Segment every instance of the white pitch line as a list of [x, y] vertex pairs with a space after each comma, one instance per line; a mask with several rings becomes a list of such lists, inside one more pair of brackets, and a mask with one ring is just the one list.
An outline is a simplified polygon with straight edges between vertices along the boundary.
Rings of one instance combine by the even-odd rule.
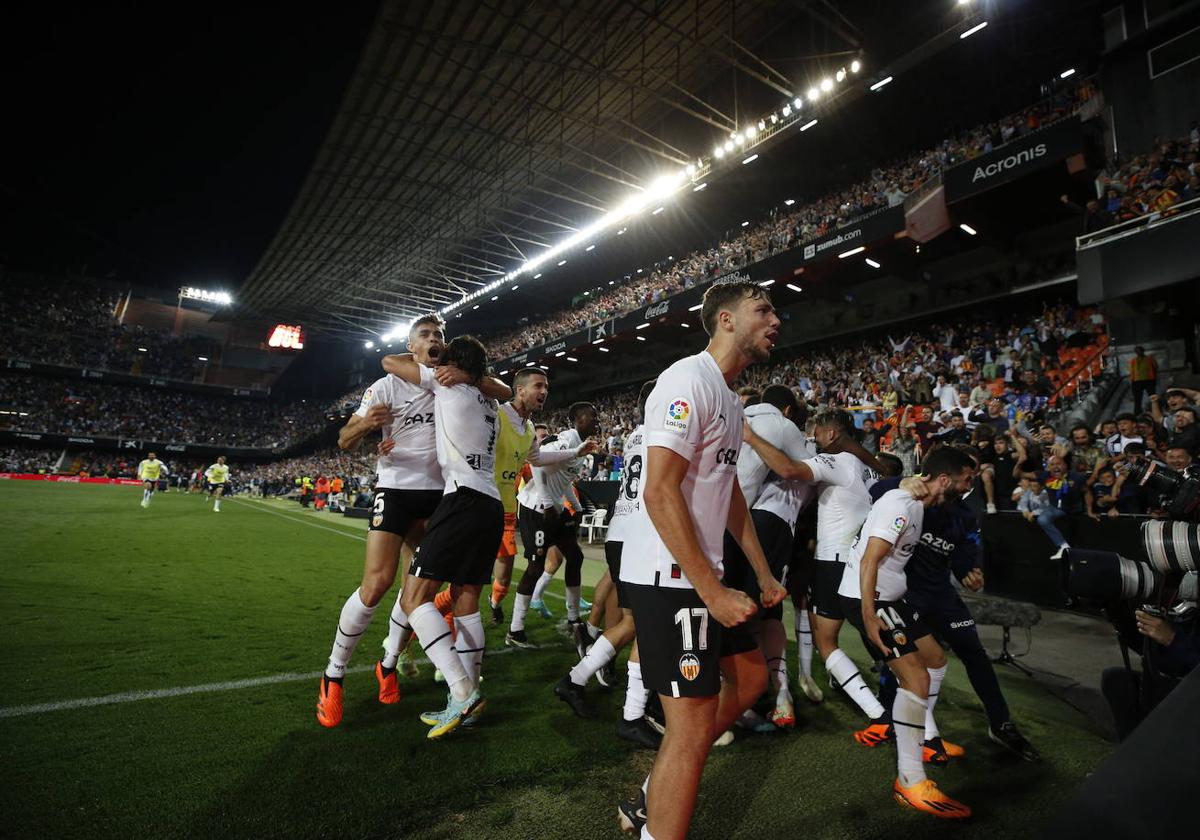
[[[216, 693], [291, 682], [315, 681], [323, 675], [323, 671], [305, 673], [284, 673], [261, 677], [163, 689], [145, 690], [47, 703], [0, 708], [0, 718], [12, 718], [44, 713], [159, 699], [166, 699], [197, 694]], [[504, 647], [494, 650], [487, 650], [485, 658], [515, 654], [516, 648]], [[373, 671], [375, 665], [348, 668], [346, 674], [352, 674]], [[415, 661], [422, 665], [431, 665], [428, 659], [423, 658]]]

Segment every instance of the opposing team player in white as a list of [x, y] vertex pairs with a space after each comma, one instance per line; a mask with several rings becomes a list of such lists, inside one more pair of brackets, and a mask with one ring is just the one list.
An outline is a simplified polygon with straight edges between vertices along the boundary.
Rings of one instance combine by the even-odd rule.
[[647, 402], [642, 505], [633, 515], [622, 550], [620, 577], [634, 614], [643, 682], [661, 697], [666, 727], [653, 768], [640, 794], [643, 799], [619, 806], [621, 827], [661, 840], [682, 840], [688, 831], [703, 768], [713, 742], [763, 692], [767, 681], [766, 663], [752, 636], [737, 627], [755, 615], [759, 607], [745, 593], [722, 584], [723, 536], [727, 528], [734, 536], [756, 573], [764, 607], [781, 602], [786, 592], [771, 575], [737, 480], [737, 463], [742, 437], [743, 418], [740, 401], [729, 386], [751, 363], [768, 359], [781, 325], [765, 289], [749, 282], [714, 284], [705, 292], [701, 317], [710, 342], [704, 351], [676, 362], [661, 374]]
[[886, 492], [874, 505], [850, 551], [839, 590], [844, 614], [878, 649], [899, 683], [892, 713], [898, 757], [898, 776], [893, 785], [893, 796], [901, 806], [914, 808], [943, 819], [961, 819], [971, 816], [970, 808], [944, 794], [924, 773], [922, 742], [932, 707], [930, 670], [942, 671], [946, 663], [945, 653], [916, 612], [903, 600], [907, 585], [905, 568], [921, 536], [925, 507], [941, 503], [948, 493], [960, 495], [971, 488], [975, 475], [975, 462], [969, 455], [951, 447], [941, 447], [923, 460], [921, 480], [927, 493], [919, 500], [903, 487]]
[[143, 485], [143, 495], [141, 503], [141, 508], [148, 508], [151, 502], [153, 494], [156, 490], [158, 481], [166, 472], [166, 465], [158, 459], [155, 452], [149, 452], [148, 457], [140, 462], [137, 469], [137, 474]]
[[[425, 523], [441, 499], [444, 484], [436, 455], [433, 393], [386, 374], [366, 390], [360, 405], [339, 434], [339, 448], [349, 451], [357, 448], [369, 433], [382, 429], [375, 491], [361, 583], [343, 605], [327, 667], [321, 680], [317, 706], [317, 721], [328, 728], [339, 725], [343, 711], [343, 681], [346, 667], [380, 600], [395, 582], [403, 547], [414, 552], [424, 532]], [[402, 632], [411, 631], [399, 608], [402, 589], [397, 596], [382, 660], [376, 664], [379, 703], [394, 704], [401, 700], [396, 668], [403, 648], [399, 643]], [[419, 365], [434, 366], [445, 350], [444, 321], [437, 315], [427, 315], [413, 322], [406, 345]], [[452, 366], [436, 370], [446, 384], [465, 380], [465, 375]], [[489, 392], [501, 397], [511, 394], [506, 385], [494, 379], [484, 383]]]

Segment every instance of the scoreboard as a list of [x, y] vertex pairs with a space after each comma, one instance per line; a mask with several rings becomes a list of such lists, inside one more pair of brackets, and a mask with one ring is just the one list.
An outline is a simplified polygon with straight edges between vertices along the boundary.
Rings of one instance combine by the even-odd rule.
[[304, 335], [301, 325], [292, 325], [278, 324], [271, 330], [268, 340], [268, 346], [286, 349], [302, 350], [304, 346]]

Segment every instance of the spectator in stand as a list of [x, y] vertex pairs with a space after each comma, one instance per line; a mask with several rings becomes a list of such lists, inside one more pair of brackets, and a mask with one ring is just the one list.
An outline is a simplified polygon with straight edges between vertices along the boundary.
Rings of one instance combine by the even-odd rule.
[[1106, 460], [1108, 456], [1106, 449], [1096, 441], [1090, 430], [1083, 424], [1078, 424], [1071, 429], [1070, 465], [1074, 471], [1086, 474], [1092, 474], [1101, 460]]
[[1130, 359], [1129, 370], [1129, 376], [1132, 392], [1135, 414], [1140, 414], [1142, 410], [1142, 402], [1143, 398], [1156, 393], [1158, 369], [1155, 357], [1145, 353], [1144, 347], [1138, 345], [1135, 349], [1135, 355]]
[[1174, 412], [1174, 421], [1175, 431], [1169, 436], [1168, 449], [1184, 449], [1193, 457], [1200, 455], [1200, 428], [1197, 424], [1197, 410], [1191, 406], [1181, 408]]
[[878, 454], [880, 445], [880, 434], [875, 428], [875, 419], [869, 416], [863, 420], [862, 431], [862, 438], [861, 442], [863, 447], [872, 454]]
[[1168, 389], [1165, 395], [1166, 411], [1163, 410], [1162, 401], [1157, 394], [1151, 394], [1150, 399], [1150, 412], [1156, 423], [1160, 423], [1167, 432], [1173, 432], [1175, 428], [1174, 413], [1180, 409], [1196, 403], [1200, 398], [1200, 390], [1180, 387], [1173, 387]]
[[889, 452], [899, 458], [903, 465], [903, 475], [916, 475], [918, 461], [917, 454], [917, 442], [914, 432], [914, 423], [906, 422], [900, 425], [894, 440], [890, 446], [884, 447], [884, 451]]
[[1136, 435], [1136, 417], [1130, 413], [1121, 413], [1115, 420], [1117, 431], [1108, 437], [1105, 444], [1107, 450], [1110, 455], [1121, 455], [1127, 446], [1134, 443], [1143, 444], [1143, 440]]

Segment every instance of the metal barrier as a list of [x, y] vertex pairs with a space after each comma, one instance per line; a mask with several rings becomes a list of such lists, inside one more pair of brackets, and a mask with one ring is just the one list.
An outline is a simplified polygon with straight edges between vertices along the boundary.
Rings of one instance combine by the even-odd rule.
[[1156, 212], [1112, 225], [1103, 229], [1082, 235], [1076, 238], [1076, 248], [1080, 250], [1139, 233], [1143, 230], [1180, 220], [1200, 213], [1200, 198], [1195, 198], [1174, 205], [1163, 212]]

